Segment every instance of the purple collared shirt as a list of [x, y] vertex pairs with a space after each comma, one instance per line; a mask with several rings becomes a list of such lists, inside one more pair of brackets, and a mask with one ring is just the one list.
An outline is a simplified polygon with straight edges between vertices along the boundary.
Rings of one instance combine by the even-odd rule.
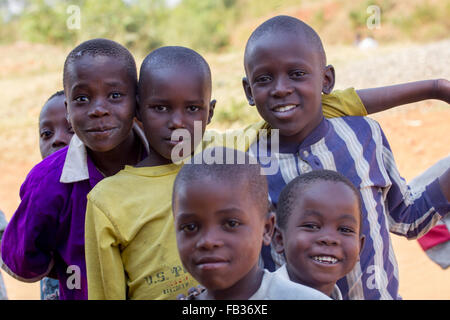
[[20, 190], [21, 203], [9, 223], [3, 236], [1, 251], [4, 269], [14, 277], [22, 281], [31, 282], [38, 281], [51, 271], [58, 277], [60, 284], [60, 299], [87, 299], [87, 283], [84, 244], [85, 214], [87, 199], [87, 195], [98, 182], [103, 179], [103, 175], [97, 170], [91, 159], [87, 155], [87, 165], [90, 179], [69, 183], [61, 183], [60, 179], [69, 147], [65, 147], [45, 159], [34, 167], [28, 175]]

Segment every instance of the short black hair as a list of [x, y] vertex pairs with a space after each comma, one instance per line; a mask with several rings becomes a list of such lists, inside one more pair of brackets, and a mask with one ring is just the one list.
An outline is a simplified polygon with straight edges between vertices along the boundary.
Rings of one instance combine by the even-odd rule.
[[148, 54], [142, 63], [139, 75], [139, 83], [140, 85], [145, 77], [145, 73], [154, 70], [165, 68], [177, 68], [182, 66], [186, 66], [198, 71], [203, 75], [210, 88], [211, 88], [211, 72], [210, 67], [206, 60], [198, 53], [192, 49], [180, 46], [164, 46], [154, 50]]
[[64, 96], [65, 94], [64, 90], [60, 90], [52, 94], [46, 101], [42, 107], [39, 116], [39, 121], [40, 121], [42, 114], [45, 108], [45, 107], [49, 101], [56, 97]]
[[[247, 153], [240, 151], [223, 147], [206, 148], [202, 153], [196, 155], [187, 162], [181, 169], [176, 178], [174, 183], [172, 203], [174, 209], [179, 188], [184, 185], [189, 185], [192, 181], [215, 180], [218, 184], [226, 181], [231, 182], [234, 187], [241, 183], [245, 184], [246, 189], [241, 191], [243, 196], [251, 198], [255, 205], [265, 216], [269, 212], [268, 191], [268, 184], [266, 176], [262, 172], [260, 166], [255, 159]], [[205, 155], [211, 155], [214, 157], [220, 154], [218, 161], [213, 161], [205, 160]], [[233, 156], [233, 161], [226, 157], [232, 154]]]
[[98, 38], [86, 41], [80, 44], [71, 51], [65, 60], [63, 74], [63, 86], [66, 90], [67, 78], [68, 80], [69, 65], [75, 61], [86, 55], [89, 55], [93, 57], [102, 56], [110, 57], [123, 60], [126, 69], [130, 79], [134, 84], [135, 88], [137, 85], [137, 70], [135, 60], [130, 51], [120, 44], [108, 39]]
[[245, 66], [247, 66], [247, 62], [248, 56], [253, 46], [257, 41], [265, 36], [274, 34], [279, 32], [284, 33], [289, 33], [303, 36], [319, 53], [324, 66], [326, 65], [326, 54], [320, 37], [314, 29], [304, 22], [294, 17], [283, 15], [279, 15], [265, 21], [255, 29], [249, 38], [245, 47], [244, 62]]
[[64, 90], [59, 90], [61, 91], [58, 91], [53, 94], [47, 99], [46, 103], [52, 99], [59, 96], [63, 96], [65, 94]]
[[[302, 192], [312, 185], [316, 182], [321, 181], [341, 182], [348, 186], [353, 192], [358, 202], [358, 208], [361, 215], [362, 209], [362, 205], [360, 193], [350, 180], [341, 174], [335, 171], [322, 169], [324, 170], [315, 170], [301, 175], [295, 178], [284, 187], [279, 197], [276, 210], [276, 216], [277, 224], [281, 229], [285, 229], [290, 216], [292, 213], [294, 205], [302, 196]], [[360, 215], [360, 232], [361, 234], [362, 218]]]

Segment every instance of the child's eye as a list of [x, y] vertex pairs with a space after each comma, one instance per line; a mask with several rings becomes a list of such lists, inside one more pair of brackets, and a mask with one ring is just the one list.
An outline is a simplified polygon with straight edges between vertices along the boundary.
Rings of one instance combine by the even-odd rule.
[[232, 219], [225, 221], [225, 227], [232, 229], [236, 228], [241, 225], [239, 221]]
[[312, 223], [306, 223], [299, 226], [304, 229], [313, 231], [321, 229], [320, 228], [320, 226], [316, 224]]
[[154, 106], [152, 107], [155, 111], [160, 112], [165, 112], [169, 109], [168, 108], [167, 106], [157, 105], [159, 106]]
[[196, 112], [196, 111], [200, 110], [200, 107], [196, 106], [189, 106], [187, 107], [188, 111], [192, 112]]
[[356, 232], [352, 229], [353, 228], [348, 227], [341, 227], [340, 226], [339, 231], [343, 233], [352, 234]]
[[305, 72], [298, 70], [294, 70], [296, 71], [291, 72], [291, 77], [298, 78], [305, 76], [306, 74]]
[[40, 137], [44, 139], [49, 139], [53, 134], [53, 132], [49, 130], [45, 130], [40, 133]]
[[79, 96], [74, 99], [74, 100], [78, 102], [88, 102], [89, 100], [87, 96]]
[[271, 77], [267, 75], [262, 75], [264, 76], [260, 76], [255, 79], [255, 82], [260, 83], [265, 83], [271, 81], [272, 78]]
[[184, 224], [180, 226], [180, 230], [185, 231], [183, 232], [191, 233], [196, 231], [197, 229], [197, 225], [194, 223], [187, 223], [189, 224]]
[[113, 99], [118, 99], [122, 97], [123, 96], [122, 94], [117, 92], [114, 92], [110, 94], [110, 97]]

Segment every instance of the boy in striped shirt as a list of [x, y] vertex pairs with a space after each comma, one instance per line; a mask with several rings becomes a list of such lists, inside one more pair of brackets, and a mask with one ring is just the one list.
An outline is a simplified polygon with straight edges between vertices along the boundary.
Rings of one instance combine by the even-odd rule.
[[[244, 59], [246, 77], [242, 82], [250, 105], [255, 105], [259, 113], [271, 128], [279, 130], [279, 149], [274, 153], [275, 146], [263, 138], [252, 144], [249, 151], [258, 158], [263, 167], [279, 169], [268, 176], [270, 201], [276, 206], [280, 192], [286, 184], [300, 174], [314, 170], [325, 169], [338, 171], [350, 180], [360, 191], [362, 202], [363, 225], [362, 230], [366, 240], [359, 261], [351, 272], [337, 282], [344, 299], [398, 299], [398, 269], [390, 238], [389, 231], [411, 239], [419, 237], [432, 227], [441, 217], [450, 211], [450, 169], [432, 182], [421, 193], [412, 193], [397, 170], [391, 149], [378, 123], [368, 118], [360, 117], [346, 117], [326, 120], [322, 114], [321, 93], [330, 94], [334, 85], [334, 68], [326, 63], [325, 53], [320, 39], [314, 30], [300, 20], [286, 16], [278, 16], [265, 22], [254, 31], [247, 44]], [[409, 91], [416, 96], [410, 96], [393, 88], [390, 93], [399, 95], [404, 104], [414, 99], [423, 99], [433, 88], [426, 87], [424, 81], [420, 90]], [[274, 270], [274, 260], [283, 259], [272, 251], [272, 255], [264, 255], [265, 266]], [[267, 152], [259, 151], [269, 145]]]

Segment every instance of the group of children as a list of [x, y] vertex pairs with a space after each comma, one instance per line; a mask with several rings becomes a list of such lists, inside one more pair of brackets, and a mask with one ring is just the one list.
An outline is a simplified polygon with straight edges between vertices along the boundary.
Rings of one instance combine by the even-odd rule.
[[[210, 133], [205, 129], [214, 114], [215, 100], [211, 99], [211, 71], [205, 59], [191, 49], [173, 46], [156, 49], [147, 56], [141, 66], [138, 80], [135, 61], [129, 51], [118, 43], [103, 38], [84, 42], [71, 51], [64, 64], [63, 83], [67, 121], [41, 130], [41, 150], [44, 160], [31, 170], [20, 190], [21, 201], [4, 234], [1, 249], [3, 269], [20, 280], [31, 282], [50, 276], [58, 278], [60, 299], [173, 299], [199, 284], [207, 289], [194, 298], [218, 299], [398, 299], [398, 270], [389, 235], [389, 231], [412, 238], [425, 234], [450, 208], [450, 169], [419, 192], [412, 194], [398, 172], [387, 140], [377, 122], [362, 116], [395, 106], [433, 97], [449, 102], [449, 85], [447, 80], [433, 80], [373, 89], [334, 91], [335, 69], [326, 63], [326, 56], [319, 36], [307, 25], [294, 17], [278, 16], [263, 23], [250, 36], [245, 50], [243, 87], [250, 105], [255, 106], [264, 120], [239, 131], [222, 133], [223, 139], [203, 139]], [[230, 154], [229, 150], [245, 162], [206, 162], [203, 156]], [[278, 133], [279, 140], [276, 147], [254, 132], [263, 129]], [[172, 161], [175, 148], [181, 151], [185, 164]], [[263, 174], [274, 162], [279, 170], [274, 174]], [[194, 139], [179, 138], [180, 130]], [[194, 137], [199, 123], [201, 138]], [[270, 148], [261, 153], [263, 143]]]

